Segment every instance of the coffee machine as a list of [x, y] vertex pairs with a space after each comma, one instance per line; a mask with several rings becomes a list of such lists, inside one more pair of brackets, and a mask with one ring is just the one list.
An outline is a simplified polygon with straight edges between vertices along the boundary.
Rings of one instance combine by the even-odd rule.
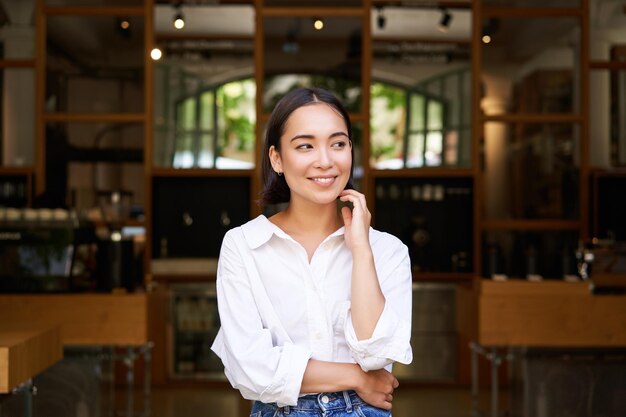
[[101, 191], [97, 193], [98, 203], [103, 221], [106, 227], [106, 232], [100, 235], [97, 242], [97, 282], [96, 287], [98, 291], [108, 292], [115, 291], [133, 291], [135, 286], [135, 278], [136, 272], [133, 239], [123, 235], [122, 229], [130, 215], [132, 193], [128, 191], [117, 190], [113, 191]]

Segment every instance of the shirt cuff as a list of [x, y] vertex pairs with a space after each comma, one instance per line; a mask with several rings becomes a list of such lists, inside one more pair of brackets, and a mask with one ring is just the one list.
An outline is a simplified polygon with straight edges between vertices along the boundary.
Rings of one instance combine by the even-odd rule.
[[374, 331], [369, 339], [358, 340], [352, 324], [351, 314], [349, 310], [346, 320], [345, 333], [346, 340], [355, 360], [361, 367], [365, 371], [380, 369], [393, 362], [398, 362], [406, 364], [410, 363], [412, 359], [412, 354], [410, 344], [410, 325], [402, 321], [386, 301], [383, 310], [377, 322]]
[[285, 345], [283, 348], [283, 354], [277, 370], [277, 375], [284, 375], [284, 378], [280, 378], [278, 383], [283, 385], [283, 389], [276, 401], [278, 407], [291, 406], [296, 406], [298, 401], [304, 375], [308, 362], [312, 355], [312, 352], [304, 348], [294, 345]]

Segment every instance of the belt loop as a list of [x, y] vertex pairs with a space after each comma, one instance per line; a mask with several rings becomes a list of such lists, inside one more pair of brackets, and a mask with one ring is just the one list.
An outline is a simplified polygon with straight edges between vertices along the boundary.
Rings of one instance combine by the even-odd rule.
[[288, 406], [283, 407], [283, 410], [284, 414], [288, 415], [289, 413], [290, 415], [290, 406], [286, 405]]
[[344, 389], [343, 394], [346, 405], [346, 412], [351, 413], [352, 411], [352, 405], [348, 391], [345, 391]]

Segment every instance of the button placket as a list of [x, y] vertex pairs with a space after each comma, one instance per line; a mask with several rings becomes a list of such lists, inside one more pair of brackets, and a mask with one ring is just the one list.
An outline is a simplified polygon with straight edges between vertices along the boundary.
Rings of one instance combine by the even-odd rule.
[[332, 359], [333, 350], [328, 333], [329, 322], [328, 321], [328, 314], [326, 310], [326, 302], [323, 287], [324, 276], [326, 271], [325, 267], [328, 256], [328, 251], [321, 244], [307, 269], [309, 280], [314, 293], [310, 295], [314, 300], [316, 308], [313, 312], [315, 318], [314, 322], [315, 326], [312, 333], [312, 338], [317, 349], [316, 350], [325, 358]]

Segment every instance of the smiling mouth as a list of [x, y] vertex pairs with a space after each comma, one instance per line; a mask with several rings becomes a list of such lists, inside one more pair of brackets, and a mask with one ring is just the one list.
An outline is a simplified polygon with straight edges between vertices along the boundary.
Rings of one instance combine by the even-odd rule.
[[314, 178], [309, 178], [313, 181], [320, 184], [328, 184], [334, 181], [336, 177], [312, 177]]

